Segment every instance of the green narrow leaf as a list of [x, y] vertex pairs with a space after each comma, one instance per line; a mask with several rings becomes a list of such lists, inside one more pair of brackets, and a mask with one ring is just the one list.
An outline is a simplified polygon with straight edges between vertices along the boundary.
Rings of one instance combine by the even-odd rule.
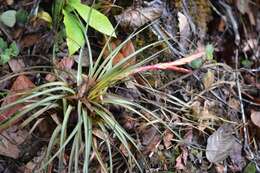
[[64, 18], [64, 22], [66, 33], [67, 39], [66, 37], [67, 44], [69, 51], [69, 55], [71, 55], [75, 53], [81, 46], [82, 48], [85, 42], [84, 40], [84, 36], [83, 34], [80, 26], [78, 23], [77, 19], [71, 14], [64, 10], [63, 9]]
[[[114, 32], [114, 28], [112, 24], [111, 24], [109, 20], [106, 16], [95, 9], [92, 8], [86, 5], [79, 3], [75, 3], [74, 1], [76, 0], [73, 0], [73, 2], [69, 4], [79, 13], [79, 15], [86, 21], [84, 22], [89, 22], [89, 25], [98, 31], [104, 34], [111, 36], [116, 37], [115, 33]], [[89, 17], [89, 13], [91, 12], [90, 19]]]

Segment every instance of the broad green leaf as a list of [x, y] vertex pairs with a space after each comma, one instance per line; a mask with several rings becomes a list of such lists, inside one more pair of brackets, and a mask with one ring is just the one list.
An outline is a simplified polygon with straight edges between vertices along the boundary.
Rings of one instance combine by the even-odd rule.
[[0, 37], [0, 50], [3, 51], [5, 51], [3, 50], [7, 48], [7, 44], [6, 41], [2, 40], [4, 39]]
[[16, 21], [21, 23], [24, 24], [27, 22], [28, 16], [29, 15], [27, 11], [22, 9], [21, 9], [17, 11], [16, 16]]
[[16, 11], [14, 10], [8, 10], [1, 14], [0, 18], [3, 24], [9, 27], [13, 27], [15, 25], [16, 21]]
[[197, 69], [200, 68], [203, 62], [202, 59], [195, 59], [197, 60], [193, 60], [190, 64], [190, 65], [193, 69]]
[[11, 53], [10, 49], [5, 49], [3, 53], [0, 54], [0, 64], [6, 64], [10, 59], [10, 53]]
[[66, 37], [67, 44], [69, 51], [69, 55], [71, 55], [75, 53], [79, 48], [83, 46], [85, 41], [84, 40], [84, 36], [81, 29], [79, 24], [76, 18], [71, 14], [64, 10], [63, 9], [64, 18], [64, 22], [66, 33]]
[[208, 44], [206, 47], [206, 58], [209, 60], [213, 60], [213, 56], [214, 48], [212, 44]]
[[[70, 4], [79, 14], [85, 21], [86, 22], [90, 21], [89, 22], [89, 25], [95, 29], [96, 30], [102, 33], [110, 36], [111, 34], [113, 37], [117, 37], [116, 36], [114, 32], [114, 28], [112, 24], [111, 24], [109, 20], [106, 16], [95, 9], [83, 4], [79, 3], [70, 3]], [[90, 19], [89, 17], [89, 13], [91, 12]]]
[[251, 67], [253, 64], [253, 62], [247, 59], [243, 59], [245, 60], [242, 60], [242, 65], [246, 68], [251, 68]]
[[245, 173], [256, 173], [256, 168], [254, 163], [252, 162], [250, 162], [246, 167], [244, 171], [242, 172]]
[[74, 3], [80, 3], [80, 0], [68, 0], [68, 2], [69, 4]]
[[11, 54], [9, 55], [14, 56], [18, 56], [19, 52], [19, 48], [17, 46], [15, 42], [12, 42], [9, 47], [10, 51], [11, 49]]

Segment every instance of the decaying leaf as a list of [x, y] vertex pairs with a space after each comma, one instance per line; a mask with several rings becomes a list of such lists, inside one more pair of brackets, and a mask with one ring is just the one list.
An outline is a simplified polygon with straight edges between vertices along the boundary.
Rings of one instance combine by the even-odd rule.
[[29, 135], [27, 131], [18, 129], [17, 126], [13, 126], [3, 131], [0, 136], [0, 154], [2, 155], [16, 159], [19, 157], [20, 152], [19, 145], [23, 143], [28, 135]]
[[239, 110], [240, 106], [240, 103], [238, 99], [233, 97], [231, 97], [228, 101], [228, 105], [232, 108], [236, 110]]
[[251, 10], [249, 3], [250, 5], [250, 1], [248, 0], [237, 0], [236, 3], [237, 9], [243, 14], [247, 13], [247, 14], [249, 18], [249, 20], [252, 25], [256, 25], [256, 23], [255, 18], [253, 14], [252, 9]]
[[[70, 78], [69, 77], [68, 73], [64, 72], [67, 70], [68, 72], [72, 67], [74, 63], [74, 59], [70, 57], [65, 57], [59, 61], [56, 65], [56, 67], [57, 67], [59, 71], [58, 72], [61, 78], [62, 77], [66, 79]], [[51, 82], [56, 80], [56, 77], [54, 75], [50, 74], [47, 74], [45, 78], [46, 80]]]
[[[6, 105], [15, 101], [22, 96], [18, 94], [27, 90], [35, 87], [35, 86], [29, 78], [24, 75], [21, 75], [17, 77], [17, 78], [14, 82], [11, 88], [11, 92], [10, 93], [4, 100], [1, 106], [2, 106]], [[11, 116], [19, 110], [25, 106], [25, 104], [19, 104], [15, 106], [10, 108], [2, 113], [1, 115], [0, 113], [0, 122], [4, 120], [5, 120]]]
[[[37, 172], [37, 169], [38, 171], [41, 167], [41, 165], [39, 164], [44, 158], [45, 154], [46, 154], [44, 149], [43, 149], [39, 151], [38, 150], [37, 156], [33, 157], [31, 161], [30, 161], [24, 166], [22, 168], [24, 172], [25, 173], [32, 173]], [[49, 171], [51, 170], [47, 171], [48, 173], [52, 171]]]
[[256, 126], [260, 127], [260, 112], [258, 111], [251, 110], [251, 119], [252, 121]]
[[38, 44], [39, 40], [40, 42], [41, 35], [38, 33], [34, 33], [32, 34], [28, 34], [23, 36], [20, 41], [19, 43], [21, 48], [24, 49], [22, 48], [27, 48], [32, 46]]
[[[128, 151], [125, 145], [122, 144], [121, 143], [119, 148], [120, 150], [124, 155], [124, 156], [128, 157], [129, 155]], [[130, 147], [132, 146], [128, 145], [129, 148], [132, 148]]]
[[122, 119], [123, 127], [128, 130], [131, 130], [137, 127], [138, 122], [136, 121], [138, 120], [133, 117], [128, 115], [129, 114], [124, 114], [122, 117]]
[[214, 82], [214, 78], [215, 78], [214, 74], [211, 70], [207, 70], [209, 71], [203, 76], [203, 84], [207, 90], [208, 89], [209, 89]]
[[246, 163], [244, 157], [242, 157], [242, 145], [236, 141], [232, 147], [232, 149], [230, 153], [230, 157], [234, 164], [235, 164], [236, 168], [236, 172], [238, 172], [242, 171], [242, 170], [244, 167]]
[[[84, 68], [85, 67], [89, 66], [89, 62], [88, 51], [84, 49], [82, 55], [81, 64]], [[79, 63], [79, 55], [73, 55], [74, 60], [78, 63]]]
[[25, 67], [25, 65], [22, 59], [10, 59], [8, 62], [8, 63], [10, 67], [13, 72], [17, 72], [22, 71]]
[[[113, 66], [122, 60], [135, 52], [135, 49], [133, 44], [131, 40], [129, 40], [122, 48], [118, 53], [113, 59]], [[111, 41], [105, 50], [104, 53], [103, 57], [106, 58], [110, 55], [109, 54], [122, 42], [118, 39], [113, 39], [115, 40]], [[130, 59], [126, 65], [126, 66], [131, 65], [135, 63], [135, 59], [134, 57]]]
[[218, 119], [218, 118], [211, 110], [210, 112], [210, 107], [209, 105], [205, 105], [205, 102], [203, 107], [199, 101], [195, 101], [192, 105], [191, 108], [192, 114], [196, 117], [198, 118], [200, 123], [204, 123], [204, 121], [208, 121], [209, 120], [213, 121]]
[[218, 163], [224, 160], [230, 155], [232, 148], [236, 141], [235, 142], [235, 138], [232, 134], [233, 130], [232, 126], [228, 124], [225, 124], [220, 127], [219, 127], [217, 131], [216, 131], [210, 136], [209, 137], [207, 141], [206, 152], [206, 156], [209, 161], [214, 163]]
[[150, 6], [142, 8], [142, 7], [136, 9], [136, 8], [131, 7], [125, 10], [122, 14], [115, 16], [117, 22], [120, 22], [120, 25], [124, 27], [128, 27], [137, 28], [149, 22], [159, 18], [162, 14], [163, 10], [163, 6], [162, 2], [159, 1], [158, 3], [152, 3]]
[[150, 128], [146, 128], [142, 130], [141, 131], [141, 140], [142, 144], [146, 147], [145, 148], [143, 152], [145, 154], [153, 153], [156, 148], [160, 142], [161, 138], [155, 127], [148, 127]]
[[181, 148], [182, 152], [176, 159], [176, 163], [175, 168], [178, 170], [185, 170], [185, 166], [187, 162], [188, 155], [188, 151], [187, 147], [183, 146]]
[[179, 21], [178, 25], [180, 33], [180, 42], [182, 46], [186, 49], [189, 45], [188, 40], [189, 40], [192, 33], [190, 27], [187, 17], [182, 13], [180, 12], [177, 13], [178, 17], [178, 23]]
[[172, 144], [172, 140], [174, 136], [174, 135], [168, 128], [165, 132], [165, 134], [163, 138], [163, 142], [166, 149], [168, 149]]

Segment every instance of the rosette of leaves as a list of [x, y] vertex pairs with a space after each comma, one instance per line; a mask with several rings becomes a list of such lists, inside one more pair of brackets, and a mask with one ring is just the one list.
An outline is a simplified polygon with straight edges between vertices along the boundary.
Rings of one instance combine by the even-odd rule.
[[[113, 60], [126, 43], [142, 31], [140, 31], [133, 33], [104, 58], [103, 57], [104, 52], [109, 43], [107, 42], [97, 59], [93, 62], [90, 45], [87, 43], [86, 30], [83, 34], [85, 39], [83, 43], [80, 47], [77, 70], [76, 74], [71, 74], [76, 84], [72, 85], [60, 76], [56, 75], [58, 81], [46, 83], [24, 93], [18, 94], [22, 97], [16, 101], [0, 108], [0, 114], [6, 110], [22, 103], [27, 103], [24, 107], [6, 120], [0, 124], [1, 129], [8, 127], [18, 120], [22, 119], [21, 128], [34, 122], [45, 112], [49, 110], [61, 112], [60, 121], [57, 121], [57, 126], [53, 132], [49, 142], [44, 161], [40, 170], [47, 170], [52, 167], [50, 165], [55, 160], [59, 160], [58, 169], [59, 173], [66, 169], [69, 172], [77, 172], [81, 170], [86, 173], [89, 172], [91, 161], [90, 156], [94, 153], [96, 159], [99, 163], [103, 172], [114, 172], [113, 166], [115, 157], [112, 152], [115, 147], [111, 138], [116, 138], [124, 147], [127, 154], [127, 161], [128, 169], [138, 168], [141, 173], [144, 169], [140, 164], [140, 158], [137, 162], [133, 149], [140, 151], [135, 141], [116, 120], [115, 116], [108, 108], [109, 105], [114, 105], [122, 107], [141, 117], [152, 125], [159, 123], [173, 132], [175, 136], [180, 138], [178, 134], [169, 127], [157, 114], [138, 103], [122, 97], [108, 91], [112, 87], [126, 80], [140, 67], [151, 60], [166, 49], [164, 49], [149, 57], [135, 64], [127, 65], [129, 61], [148, 48], [159, 45], [164, 41], [159, 41], [140, 48], [113, 66]], [[93, 129], [99, 129], [104, 135], [102, 144], [106, 146], [107, 150], [108, 159], [104, 160], [97, 144], [96, 136], [94, 134]], [[89, 51], [89, 67], [87, 71], [82, 69], [82, 53], [85, 48]], [[168, 100], [172, 105], [185, 106], [186, 104], [171, 95]], [[167, 94], [163, 94], [153, 89], [143, 88], [153, 94], [157, 93], [159, 98], [165, 98]], [[71, 124], [70, 119], [76, 116], [76, 120], [70, 128], [68, 124]], [[69, 156], [68, 163], [64, 164], [65, 153]], [[161, 109], [168, 110], [160, 106]], [[29, 112], [31, 116], [26, 116]], [[68, 11], [63, 14], [67, 15]], [[157, 101], [154, 105], [158, 105]]]

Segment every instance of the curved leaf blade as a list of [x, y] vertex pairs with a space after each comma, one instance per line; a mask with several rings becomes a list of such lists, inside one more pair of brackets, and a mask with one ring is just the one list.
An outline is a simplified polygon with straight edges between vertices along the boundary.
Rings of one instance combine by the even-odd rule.
[[66, 33], [66, 37], [67, 44], [69, 51], [69, 55], [73, 55], [79, 48], [83, 47], [84, 43], [85, 43], [84, 36], [82, 32], [81, 28], [76, 18], [71, 14], [65, 10], [63, 10], [64, 18], [64, 22]]
[[[114, 27], [106, 16], [97, 10], [86, 5], [79, 3], [71, 3], [70, 5], [75, 9], [84, 20], [85, 22], [89, 22], [89, 25], [95, 29], [96, 30], [104, 34], [111, 36], [116, 37], [115, 33], [114, 32]], [[90, 11], [91, 13], [90, 18], [89, 15]]]

